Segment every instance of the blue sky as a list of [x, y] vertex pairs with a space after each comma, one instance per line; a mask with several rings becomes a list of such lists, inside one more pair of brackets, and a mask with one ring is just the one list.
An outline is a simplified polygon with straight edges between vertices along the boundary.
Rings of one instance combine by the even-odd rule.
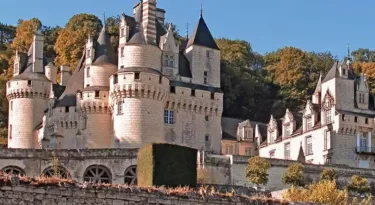
[[[198, 19], [200, 7], [203, 3], [205, 19], [214, 37], [225, 37], [233, 39], [242, 39], [250, 42], [254, 50], [263, 54], [287, 46], [294, 46], [304, 50], [320, 52], [325, 51], [331, 51], [333, 55], [341, 58], [346, 55], [348, 41], [352, 50], [360, 47], [375, 49], [375, 27], [374, 23], [375, 17], [374, 7], [375, 1], [371, 0], [353, 1], [345, 0], [218, 0], [158, 0], [158, 7], [167, 9], [167, 21], [171, 21], [177, 25], [181, 33], [185, 33], [187, 22], [190, 26], [190, 34]], [[44, 25], [64, 25], [72, 15], [79, 13], [91, 13], [102, 17], [105, 10], [107, 16], [117, 15], [122, 13], [131, 14], [133, 5], [139, 0], [65, 0], [61, 1], [41, 0], [14, 0], [1, 2], [2, 8], [0, 14], [0, 22], [16, 25], [19, 18], [28, 19], [34, 17], [38, 17]]]

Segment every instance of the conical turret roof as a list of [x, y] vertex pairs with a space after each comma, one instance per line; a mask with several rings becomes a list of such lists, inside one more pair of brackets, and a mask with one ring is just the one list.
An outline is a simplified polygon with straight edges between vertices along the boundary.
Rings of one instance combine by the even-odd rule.
[[198, 24], [195, 29], [191, 37], [188, 42], [187, 47], [189, 47], [193, 45], [198, 45], [214, 49], [219, 50], [220, 50], [215, 41], [202, 15], [199, 20]]
[[109, 34], [106, 31], [105, 25], [100, 33], [99, 38], [98, 36], [97, 44], [95, 50], [95, 55], [96, 59], [94, 60], [93, 65], [111, 64], [116, 65], [117, 65], [117, 57], [113, 47], [111, 43]]

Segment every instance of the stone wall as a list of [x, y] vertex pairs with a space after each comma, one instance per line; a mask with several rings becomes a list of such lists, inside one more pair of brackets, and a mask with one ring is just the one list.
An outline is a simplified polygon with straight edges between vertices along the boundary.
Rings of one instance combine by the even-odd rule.
[[0, 204], [5, 205], [19, 205], [23, 204], [34, 205], [77, 205], [84, 204], [107, 205], [150, 204], [168, 205], [175, 204], [228, 204], [255, 204], [259, 205], [286, 204], [279, 201], [264, 198], [260, 199], [251, 199], [247, 197], [233, 196], [226, 196], [206, 194], [201, 195], [196, 192], [192, 191], [181, 193], [163, 189], [159, 190], [152, 189], [126, 188], [101, 188], [55, 187], [51, 186], [43, 187], [39, 187], [28, 185], [23, 186], [2, 186], [0, 189]]

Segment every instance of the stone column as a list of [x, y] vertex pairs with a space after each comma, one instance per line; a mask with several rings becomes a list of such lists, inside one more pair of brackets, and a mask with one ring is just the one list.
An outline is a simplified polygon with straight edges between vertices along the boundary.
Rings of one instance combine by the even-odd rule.
[[372, 152], [371, 148], [372, 150], [372, 146], [371, 142], [372, 144], [371, 139], [372, 135], [371, 137], [371, 132], [368, 132], [368, 141], [367, 139], [368, 152], [372, 153], [370, 152]]

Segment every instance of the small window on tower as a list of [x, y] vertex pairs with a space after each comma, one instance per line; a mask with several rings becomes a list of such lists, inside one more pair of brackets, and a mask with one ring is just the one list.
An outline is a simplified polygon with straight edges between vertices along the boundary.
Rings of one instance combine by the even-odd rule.
[[176, 93], [176, 91], [175, 86], [171, 86], [170, 89], [170, 93]]
[[354, 122], [358, 122], [358, 117], [356, 116], [355, 115]]
[[9, 139], [12, 139], [12, 125], [9, 125]]
[[65, 109], [65, 113], [68, 113], [69, 111], [69, 106], [66, 106]]
[[211, 95], [211, 99], [215, 99], [215, 93], [212, 92]]
[[11, 107], [10, 105], [12, 111], [13, 109], [13, 101], [11, 101]]
[[164, 66], [168, 66], [169, 58], [169, 57], [170, 56], [166, 55], [165, 54], [163, 64]]
[[32, 85], [32, 81], [30, 80], [28, 80], [28, 86], [31, 86]]
[[191, 96], [195, 96], [195, 90], [191, 90]]
[[174, 67], [174, 56], [172, 55], [170, 56], [169, 57], [169, 65], [167, 66], [171, 67]]
[[92, 76], [90, 74], [90, 67], [87, 67], [86, 72], [86, 76], [88, 77]]
[[206, 71], [204, 71], [204, 82], [202, 83], [207, 84], [208, 82], [208, 72]]
[[365, 124], [366, 124], [370, 123], [368, 122], [368, 118], [365, 118]]
[[162, 84], [162, 76], [159, 76], [159, 83]]
[[124, 57], [124, 47], [121, 47], [121, 57]]
[[125, 32], [124, 28], [121, 28], [120, 32], [120, 36], [123, 37], [124, 37], [125, 33]]
[[100, 92], [99, 91], [95, 91], [95, 98], [99, 98], [100, 96]]
[[210, 51], [207, 50], [206, 53], [206, 57], [209, 58], [210, 58]]
[[140, 73], [138, 72], [137, 71], [134, 75], [134, 79], [137, 80], [141, 79], [140, 78]]
[[115, 84], [119, 83], [118, 82], [118, 75], [114, 75], [113, 82]]

